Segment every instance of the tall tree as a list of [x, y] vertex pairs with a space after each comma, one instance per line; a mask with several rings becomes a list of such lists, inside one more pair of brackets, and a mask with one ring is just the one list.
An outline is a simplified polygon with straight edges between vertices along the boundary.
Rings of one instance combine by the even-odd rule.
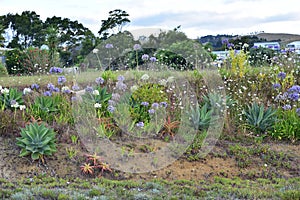
[[119, 9], [116, 9], [112, 11], [109, 11], [109, 15], [108, 19], [104, 20], [101, 20], [102, 24], [100, 29], [98, 32], [101, 38], [102, 39], [106, 39], [108, 38], [110, 34], [109, 31], [113, 32], [113, 34], [116, 29], [118, 33], [123, 31], [122, 30], [122, 29], [125, 24], [130, 23], [130, 20], [128, 19], [129, 15], [127, 12]]

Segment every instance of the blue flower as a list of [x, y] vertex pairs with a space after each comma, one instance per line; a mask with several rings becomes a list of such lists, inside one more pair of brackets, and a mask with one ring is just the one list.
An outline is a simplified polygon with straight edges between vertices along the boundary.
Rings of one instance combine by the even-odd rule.
[[282, 107], [284, 110], [290, 110], [291, 109], [291, 105], [287, 104]]
[[279, 72], [277, 77], [281, 79], [284, 79], [286, 77], [286, 73], [284, 72]]
[[64, 71], [60, 68], [58, 67], [51, 67], [49, 71], [51, 74], [56, 73], [61, 73]]
[[150, 60], [152, 62], [156, 62], [157, 58], [156, 60], [156, 57], [150, 57], [149, 61]]
[[141, 49], [141, 45], [139, 44], [135, 44], [133, 47], [135, 51], [140, 50]]
[[222, 42], [222, 44], [226, 44], [227, 46], [228, 42], [228, 39], [223, 39]]
[[295, 92], [300, 93], [300, 86], [299, 85], [295, 85], [293, 86], [287, 90], [289, 91], [287, 92]]
[[155, 110], [153, 109], [149, 109], [148, 112], [150, 114], [154, 114], [155, 112]]
[[149, 103], [147, 102], [142, 102], [141, 105], [144, 106], [149, 106]]
[[298, 101], [299, 97], [299, 93], [295, 92], [290, 94], [289, 93], [289, 98], [293, 101]]
[[161, 101], [160, 106], [165, 108], [169, 105], [165, 102], [162, 102]]
[[44, 94], [44, 96], [51, 96], [52, 95], [51, 91], [46, 91], [42, 94]]
[[76, 96], [72, 96], [71, 99], [71, 101], [76, 101], [77, 99], [77, 97]]
[[273, 84], [273, 88], [276, 89], [282, 88], [280, 87], [282, 86], [278, 83], [274, 83], [276, 84]]
[[55, 87], [54, 89], [53, 87], [53, 92], [59, 92], [61, 90], [57, 87]]
[[144, 60], [145, 61], [149, 59], [149, 55], [147, 54], [143, 54], [142, 56], [142, 60]]
[[155, 102], [155, 103], [152, 104], [153, 109], [154, 108], [158, 108], [159, 106], [159, 104]]
[[89, 86], [88, 85], [85, 89], [85, 91], [90, 93], [93, 92], [93, 87]]
[[50, 89], [48, 90], [53, 91], [55, 87], [52, 83], [48, 83], [47, 85], [47, 89]]
[[296, 111], [297, 115], [300, 116], [300, 108], [297, 108]]
[[125, 79], [125, 77], [121, 75], [119, 75], [117, 79], [118, 81], [123, 82]]
[[31, 87], [31, 89], [37, 89], [35, 90], [39, 89], [39, 85], [37, 84], [32, 84]]
[[113, 44], [109, 44], [109, 43], [105, 45], [105, 48], [109, 49], [113, 48]]
[[234, 47], [234, 44], [232, 43], [228, 43], [227, 45], [227, 49], [228, 47], [229, 49]]
[[144, 123], [142, 122], [138, 122], [136, 125], [136, 126], [141, 128], [144, 127]]
[[112, 113], [114, 112], [115, 108], [115, 107], [111, 105], [110, 104], [107, 108], [108, 111]]
[[80, 89], [78, 85], [73, 85], [72, 88], [72, 90], [76, 91]]
[[103, 84], [104, 83], [104, 79], [101, 77], [99, 77], [95, 79], [95, 82], [98, 84]]
[[67, 80], [66, 80], [65, 76], [62, 76], [58, 77], [58, 84], [60, 85], [64, 84]]

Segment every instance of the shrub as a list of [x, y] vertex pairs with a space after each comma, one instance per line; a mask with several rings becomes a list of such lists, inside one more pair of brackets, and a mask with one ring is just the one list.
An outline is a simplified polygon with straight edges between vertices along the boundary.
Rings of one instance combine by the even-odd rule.
[[6, 68], [3, 64], [0, 63], [0, 77], [8, 76], [8, 72]]
[[[14, 88], [10, 88], [12, 89], [7, 89], [8, 91], [8, 93], [4, 92], [1, 94], [0, 95], [0, 105], [2, 106], [2, 110], [6, 108], [7, 109], [12, 109], [16, 108], [24, 103], [22, 96], [22, 92], [20, 92], [16, 89]], [[15, 104], [15, 108], [14, 106]]]
[[290, 110], [286, 110], [280, 109], [278, 112], [278, 119], [274, 127], [274, 131], [271, 132], [272, 137], [274, 137], [280, 140], [283, 139], [288, 139], [292, 141], [299, 140], [300, 138], [300, 118], [295, 111], [295, 109]]
[[8, 73], [13, 75], [22, 74], [24, 73], [24, 70], [22, 64], [24, 60], [25, 56], [24, 52], [19, 50], [20, 49], [13, 49], [13, 50], [5, 52], [6, 61], [6, 65]]
[[21, 147], [22, 149], [20, 153], [20, 156], [24, 156], [31, 155], [32, 160], [41, 159], [43, 160], [43, 156], [46, 155], [52, 155], [52, 153], [56, 152], [56, 144], [55, 133], [53, 130], [46, 127], [43, 124], [39, 125], [38, 123], [28, 124], [25, 128], [21, 128], [21, 137], [17, 138], [17, 145]]
[[253, 103], [252, 105], [248, 105], [247, 109], [244, 109], [244, 114], [246, 118], [247, 126], [252, 130], [253, 130], [258, 133], [264, 133], [268, 130], [271, 130], [273, 127], [275, 123], [276, 119], [276, 110], [271, 107], [265, 110], [264, 104], [259, 106], [257, 103]]

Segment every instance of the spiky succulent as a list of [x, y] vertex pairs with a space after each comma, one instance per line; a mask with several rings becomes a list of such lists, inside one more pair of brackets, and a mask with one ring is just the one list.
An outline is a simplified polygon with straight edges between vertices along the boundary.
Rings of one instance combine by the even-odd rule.
[[22, 149], [20, 153], [20, 156], [26, 156], [31, 154], [31, 158], [34, 160], [38, 159], [42, 159], [43, 161], [43, 156], [46, 155], [52, 155], [52, 153], [56, 152], [56, 143], [55, 133], [53, 129], [50, 129], [45, 126], [46, 125], [35, 123], [27, 125], [25, 128], [21, 128], [21, 137], [17, 138], [17, 145], [21, 147]]

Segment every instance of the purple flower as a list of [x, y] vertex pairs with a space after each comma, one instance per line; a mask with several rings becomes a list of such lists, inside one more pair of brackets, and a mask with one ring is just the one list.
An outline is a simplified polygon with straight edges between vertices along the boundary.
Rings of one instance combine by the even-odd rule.
[[105, 45], [105, 48], [109, 49], [113, 48], [113, 44], [109, 44], [109, 43]]
[[156, 60], [156, 57], [150, 57], [149, 61], [150, 60], [152, 62], [156, 62], [157, 58]]
[[95, 82], [98, 84], [103, 84], [104, 83], [104, 79], [101, 77], [99, 77], [95, 79]]
[[93, 92], [93, 87], [89, 86], [88, 85], [85, 89], [85, 91], [90, 93]]
[[51, 67], [49, 71], [51, 74], [56, 73], [61, 73], [64, 71], [60, 68], [58, 67]]
[[12, 100], [11, 99], [10, 104], [13, 108], [13, 105], [17, 104], [17, 101], [16, 100]]
[[53, 92], [59, 92], [61, 90], [57, 87], [55, 87], [54, 89], [53, 87]]
[[139, 44], [135, 44], [133, 47], [135, 51], [140, 50], [141, 49], [141, 45]]
[[110, 104], [107, 108], [108, 111], [112, 113], [114, 112], [115, 108], [115, 107], [111, 105]]
[[290, 110], [291, 109], [291, 105], [287, 104], [282, 107], [284, 110]]
[[147, 102], [142, 102], [141, 105], [144, 106], [149, 106], [149, 103]]
[[300, 108], [297, 108], [296, 111], [297, 115], [300, 116]]
[[47, 89], [50, 89], [48, 90], [53, 91], [55, 87], [52, 83], [48, 83], [47, 85]]
[[155, 102], [155, 103], [152, 104], [152, 108], [158, 108], [159, 106], [159, 104]]
[[279, 83], [275, 83], [275, 85], [274, 83], [272, 87], [275, 89], [277, 89], [281, 88], [281, 85]]
[[148, 112], [150, 114], [154, 114], [155, 112], [155, 110], [153, 109], [149, 109]]
[[232, 43], [228, 43], [227, 46], [227, 48], [233, 48], [234, 46], [234, 44]]
[[300, 93], [300, 86], [299, 85], [295, 85], [293, 86], [287, 90], [289, 91], [287, 92], [295, 92]]
[[114, 106], [116, 103], [114, 100], [108, 100], [108, 105]]
[[60, 85], [64, 84], [67, 80], [66, 80], [65, 76], [62, 76], [58, 77], [58, 84]]
[[35, 90], [39, 89], [39, 85], [37, 84], [32, 84], [31, 87], [31, 89], [37, 89]]
[[117, 93], [113, 93], [112, 96], [112, 100], [118, 101], [120, 99], [120, 95]]
[[160, 106], [166, 108], [168, 104], [166, 102], [162, 102], [161, 101]]
[[299, 93], [294, 92], [294, 93], [289, 94], [289, 98], [293, 101], [297, 101], [299, 98]]
[[76, 101], [77, 100], [76, 96], [72, 96], [71, 99], [71, 101]]
[[44, 96], [51, 96], [52, 95], [51, 91], [46, 91], [42, 94], [44, 94]]
[[279, 72], [277, 77], [281, 79], [284, 79], [286, 77], [286, 73], [284, 72]]
[[72, 90], [76, 91], [80, 89], [78, 85], [73, 85], [72, 88]]
[[228, 39], [223, 39], [222, 42], [222, 44], [226, 44], [227, 46], [228, 42]]
[[118, 81], [123, 82], [125, 79], [125, 77], [121, 75], [119, 75], [117, 79]]
[[149, 55], [147, 54], [143, 54], [142, 56], [142, 60], [144, 60], [145, 61], [149, 59]]
[[122, 82], [118, 81], [116, 84], [116, 88], [120, 90], [124, 90], [122, 91], [126, 90], [127, 86], [127, 85]]
[[140, 128], [144, 127], [144, 123], [143, 122], [139, 122], [135, 125]]

